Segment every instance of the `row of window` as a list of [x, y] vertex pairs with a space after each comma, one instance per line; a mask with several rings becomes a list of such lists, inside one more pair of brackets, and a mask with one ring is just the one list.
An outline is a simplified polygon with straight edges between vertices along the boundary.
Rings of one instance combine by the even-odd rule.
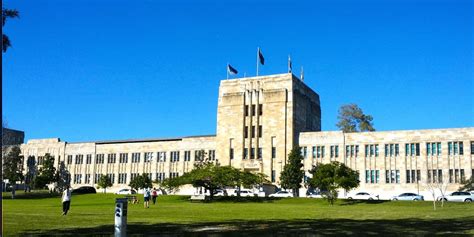
[[[464, 169], [449, 169], [449, 183], [460, 183], [464, 181], [466, 177], [465, 178], [465, 173]], [[427, 179], [429, 183], [443, 183], [443, 170], [439, 169], [434, 169], [432, 170], [427, 170]], [[400, 170], [385, 170], [386, 183], [400, 183]], [[421, 181], [421, 174], [420, 170], [406, 170], [406, 183], [416, 183]], [[365, 183], [379, 183], [379, 170], [365, 170]], [[474, 175], [474, 170], [472, 170], [472, 171]]]
[[[441, 142], [427, 142], [426, 145], [426, 154], [430, 156], [442, 155], [442, 149]], [[464, 155], [463, 142], [459, 141], [457, 142], [448, 142], [448, 155]], [[420, 156], [420, 143], [405, 143], [405, 156]], [[384, 148], [384, 153], [385, 157], [391, 157], [400, 155], [400, 149], [399, 144], [385, 144]], [[365, 144], [365, 157], [379, 157], [379, 144]], [[345, 150], [345, 157], [353, 157], [357, 158], [359, 155], [359, 145], [346, 145]], [[312, 158], [321, 158], [325, 157], [325, 146], [312, 146]], [[330, 145], [330, 158], [339, 157], [338, 150], [338, 145]], [[304, 158], [307, 158], [307, 148], [302, 146], [302, 154]], [[471, 154], [474, 154], [474, 140], [471, 144]]]
[[[255, 135], [256, 129], [255, 131], [256, 127], [257, 126], [251, 126], [251, 132], [250, 130], [251, 138], [255, 138], [256, 134]], [[258, 137], [260, 138], [262, 137], [263, 129], [261, 125], [259, 125], [258, 128]], [[245, 126], [244, 133], [244, 138], [248, 138], [249, 126]]]
[[[180, 159], [180, 151], [171, 151], [170, 154], [170, 162], [178, 162]], [[154, 153], [152, 152], [144, 152], [144, 161], [145, 163], [153, 161]], [[166, 162], [166, 152], [157, 152], [157, 162]], [[119, 153], [119, 163], [128, 163], [128, 153]], [[131, 160], [132, 163], [140, 163], [141, 153], [132, 153]], [[105, 154], [97, 154], [95, 162], [97, 164], [101, 164], [105, 163]], [[83, 164], [84, 160], [84, 155], [75, 155], [74, 164]], [[113, 154], [107, 154], [107, 163], [116, 163], [116, 154], [112, 153]], [[204, 153], [199, 150], [195, 150], [195, 160], [198, 161], [204, 157]], [[184, 161], [191, 161], [191, 151], [184, 151]], [[209, 150], [208, 154], [209, 160], [215, 160], [215, 150]], [[86, 157], [86, 164], [91, 164], [92, 159], [92, 155], [89, 153]], [[67, 155], [67, 164], [73, 164], [73, 155]], [[39, 165], [41, 165], [44, 159], [39, 159]]]
[[[244, 114], [246, 116], [255, 116], [257, 111], [256, 110], [256, 105], [252, 104], [254, 105], [248, 106], [250, 105], [245, 105]], [[258, 104], [258, 114], [260, 117], [263, 113], [263, 106], [262, 104]]]

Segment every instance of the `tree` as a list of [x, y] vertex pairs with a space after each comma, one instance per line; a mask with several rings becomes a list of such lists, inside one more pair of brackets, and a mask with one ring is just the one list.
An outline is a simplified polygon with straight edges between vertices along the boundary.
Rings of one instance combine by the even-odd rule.
[[134, 189], [139, 190], [137, 189], [142, 189], [150, 187], [152, 187], [152, 181], [148, 175], [144, 173], [141, 175], [139, 175], [135, 177], [135, 178], [131, 180], [129, 186]]
[[249, 187], [266, 182], [265, 175], [263, 174], [257, 174], [245, 171], [240, 171], [239, 169], [229, 166], [219, 166], [211, 162], [202, 162], [195, 165], [195, 168], [189, 172], [178, 177], [165, 179], [161, 184], [169, 190], [175, 189], [186, 184], [190, 184], [196, 187], [202, 187], [210, 191], [210, 198], [212, 201], [215, 189], [233, 186], [241, 187], [239, 186]]
[[106, 175], [100, 175], [99, 179], [97, 184], [98, 188], [102, 188], [104, 189], [104, 193], [106, 193], [106, 189], [107, 187], [111, 187], [112, 185], [112, 183], [110, 177]]
[[65, 190], [65, 188], [70, 186], [71, 176], [70, 172], [66, 169], [66, 167], [64, 163], [64, 161], [61, 161], [59, 165], [59, 167], [56, 173], [56, 179], [58, 191], [61, 192]]
[[[10, 18], [15, 18], [19, 17], [19, 13], [18, 11], [14, 9], [10, 9], [2, 8], [2, 28], [4, 27], [7, 19]], [[11, 47], [11, 43], [7, 35], [3, 34], [2, 37], [2, 49], [4, 53], [5, 53], [8, 48]]]
[[301, 147], [297, 146], [293, 148], [288, 156], [288, 163], [285, 165], [281, 174], [281, 186], [286, 189], [292, 189], [293, 196], [298, 196], [298, 191], [300, 187], [301, 189], [301, 184], [303, 180], [304, 174], [303, 165], [302, 160], [303, 162], [303, 157], [301, 154]]
[[348, 133], [353, 132], [375, 131], [372, 120], [373, 120], [373, 117], [369, 115], [365, 115], [362, 110], [358, 105], [354, 104], [349, 104], [347, 105], [342, 105], [339, 110], [338, 121], [336, 125], [341, 130]]
[[56, 169], [54, 166], [54, 157], [53, 157], [48, 153], [47, 152], [43, 158], [43, 163], [41, 168], [39, 168], [39, 173], [34, 179], [34, 186], [39, 189], [43, 188], [48, 184], [52, 183], [56, 181], [55, 178]]
[[460, 183], [463, 185], [460, 187], [458, 191], [474, 191], [474, 174], [473, 174], [470, 179], [464, 180]]
[[8, 179], [11, 184], [15, 184], [17, 182], [15, 181], [20, 181], [24, 178], [22, 173], [23, 161], [23, 156], [20, 155], [21, 151], [19, 147], [17, 146], [13, 146], [10, 151], [3, 159], [3, 163], [2, 167], [3, 171], [3, 179]]
[[308, 181], [309, 186], [313, 188], [319, 188], [320, 190], [324, 190], [323, 197], [328, 200], [331, 205], [337, 200], [338, 194], [337, 190], [342, 188], [347, 192], [359, 186], [359, 173], [351, 169], [344, 164], [334, 161], [327, 164], [320, 164], [313, 167], [309, 172], [313, 175]]

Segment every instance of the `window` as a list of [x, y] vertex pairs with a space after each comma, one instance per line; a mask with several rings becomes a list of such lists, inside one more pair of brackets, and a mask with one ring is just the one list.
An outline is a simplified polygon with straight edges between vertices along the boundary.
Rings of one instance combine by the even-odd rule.
[[420, 144], [418, 143], [409, 143], [405, 144], [405, 152], [406, 156], [420, 156]]
[[386, 183], [400, 183], [400, 171], [398, 170], [386, 170]]
[[175, 178], [179, 176], [179, 173], [177, 172], [170, 172], [169, 175], [170, 173], [170, 178]]
[[153, 152], [145, 152], [144, 155], [144, 161], [145, 163], [150, 162], [153, 160]]
[[406, 170], [406, 183], [417, 183], [417, 182], [421, 181], [420, 170]]
[[366, 170], [366, 183], [379, 183], [379, 170]]
[[170, 154], [170, 162], [179, 162], [179, 157], [180, 159], [179, 155], [179, 151], [172, 151]]
[[251, 150], [250, 159], [254, 159], [255, 157], [255, 148], [251, 148]]
[[247, 159], [248, 153], [248, 148], [244, 148], [244, 159]]
[[165, 178], [165, 173], [156, 173], [156, 179], [160, 181], [164, 180]]
[[474, 153], [474, 141], [471, 141], [471, 147], [470, 151], [472, 152], [470, 152], [472, 156]]
[[[459, 141], [455, 142], [448, 142], [448, 155], [463, 155], [464, 151], [463, 150], [463, 143], [462, 141]], [[472, 154], [472, 151], [471, 152]]]
[[214, 161], [216, 157], [215, 156], [215, 150], [209, 150], [209, 160]]
[[249, 130], [248, 126], [245, 126], [244, 133], [244, 138], [248, 138], [248, 128]]
[[202, 161], [204, 158], [204, 151], [202, 150], [196, 150], [195, 153], [195, 161]]
[[257, 151], [258, 159], [262, 159], [262, 148], [258, 148], [258, 153]]
[[330, 157], [333, 158], [335, 157], [336, 159], [339, 155], [338, 149], [338, 145], [333, 145], [335, 146], [330, 146]]
[[[91, 164], [92, 156], [91, 154], [87, 154], [86, 157], [86, 164]], [[87, 183], [89, 183], [88, 181]]]
[[301, 152], [301, 154], [305, 160], [307, 157], [307, 147], [302, 147]]
[[397, 144], [385, 144], [385, 153], [384, 151], [385, 157], [389, 157], [398, 156], [399, 154], [399, 145]]
[[255, 138], [255, 126], [252, 126], [251, 131], [251, 137], [254, 138]]
[[185, 151], [184, 154], [184, 161], [190, 161], [191, 159], [191, 151]]
[[96, 164], [103, 164], [104, 162], [104, 154], [97, 154], [96, 157]]
[[235, 149], [231, 148], [229, 150], [229, 157], [230, 159], [234, 159], [234, 150]]
[[263, 113], [263, 106], [264, 105], [260, 104], [258, 106], [258, 114], [260, 117]]
[[130, 181], [136, 178], [139, 174], [137, 173], [131, 173]]
[[115, 163], [116, 161], [116, 154], [108, 154], [107, 164], [108, 163]]
[[108, 174], [107, 175], [111, 181], [111, 183], [115, 183], [115, 174], [110, 173]]
[[75, 158], [75, 164], [83, 164], [83, 155], [76, 155]]
[[85, 182], [83, 183], [87, 184], [90, 184], [90, 174], [86, 174], [85, 177]]
[[157, 152], [157, 162], [166, 162], [166, 152]]
[[75, 174], [74, 177], [74, 181], [73, 179], [74, 184], [80, 184], [81, 183], [82, 175], [83, 174]]
[[324, 156], [324, 146], [316, 146], [316, 157], [319, 158], [323, 158]]
[[127, 182], [127, 174], [125, 173], [119, 173], [118, 178], [118, 183], [121, 184], [126, 184]]
[[140, 161], [140, 153], [132, 153], [132, 163], [139, 163]]
[[119, 163], [128, 163], [128, 153], [120, 153], [119, 156]]
[[274, 170], [272, 170], [271, 175], [271, 182], [275, 182], [276, 180], [276, 176], [275, 178], [276, 174], [276, 171]]
[[261, 138], [262, 136], [262, 127], [260, 124], [258, 127], [258, 137]]
[[100, 178], [101, 174], [95, 174], [94, 177], [94, 183], [98, 183], [98, 182]]
[[249, 115], [248, 110], [249, 112], [249, 106], [247, 105], [245, 105], [244, 113], [246, 117], [247, 116]]
[[441, 169], [436, 169], [432, 170], [427, 170], [428, 176], [428, 182], [431, 183], [441, 183], [443, 182], [443, 178], [442, 171]]
[[72, 162], [72, 155], [68, 155], [67, 158], [67, 164], [71, 164]]
[[252, 108], [251, 115], [251, 116], [255, 116], [256, 114], [256, 110], [255, 112], [256, 108], [255, 105], [251, 105], [251, 110]]

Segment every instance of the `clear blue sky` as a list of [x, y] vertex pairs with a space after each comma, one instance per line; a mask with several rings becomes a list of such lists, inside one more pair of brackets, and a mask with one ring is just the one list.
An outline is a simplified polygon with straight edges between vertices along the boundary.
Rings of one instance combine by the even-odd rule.
[[215, 134], [218, 89], [219, 81], [226, 78], [226, 62], [230, 63], [242, 74], [255, 75], [256, 48], [261, 46], [266, 62], [259, 74], [286, 73], [288, 53], [292, 56], [294, 72], [299, 76], [300, 67], [304, 66], [305, 82], [320, 95], [322, 108], [322, 130], [336, 130], [338, 108], [343, 104], [356, 103], [368, 114], [373, 115], [376, 130], [392, 130], [467, 127], [474, 127], [473, 38], [473, 3], [469, 0], [323, 1], [241, 1], [205, 1], [198, 4], [193, 1], [97, 1], [73, 1], [51, 0], [20, 1], [6, 0], [4, 6], [20, 10], [21, 18], [8, 21], [4, 29], [14, 45], [3, 56], [2, 113], [10, 127], [26, 131], [26, 139], [56, 137], [69, 141], [78, 141]]

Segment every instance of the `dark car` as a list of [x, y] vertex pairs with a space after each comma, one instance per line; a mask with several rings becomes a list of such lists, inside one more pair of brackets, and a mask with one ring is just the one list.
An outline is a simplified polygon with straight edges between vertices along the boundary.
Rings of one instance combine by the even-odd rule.
[[94, 187], [90, 186], [84, 186], [77, 188], [72, 191], [73, 194], [81, 194], [96, 193], [96, 189]]

